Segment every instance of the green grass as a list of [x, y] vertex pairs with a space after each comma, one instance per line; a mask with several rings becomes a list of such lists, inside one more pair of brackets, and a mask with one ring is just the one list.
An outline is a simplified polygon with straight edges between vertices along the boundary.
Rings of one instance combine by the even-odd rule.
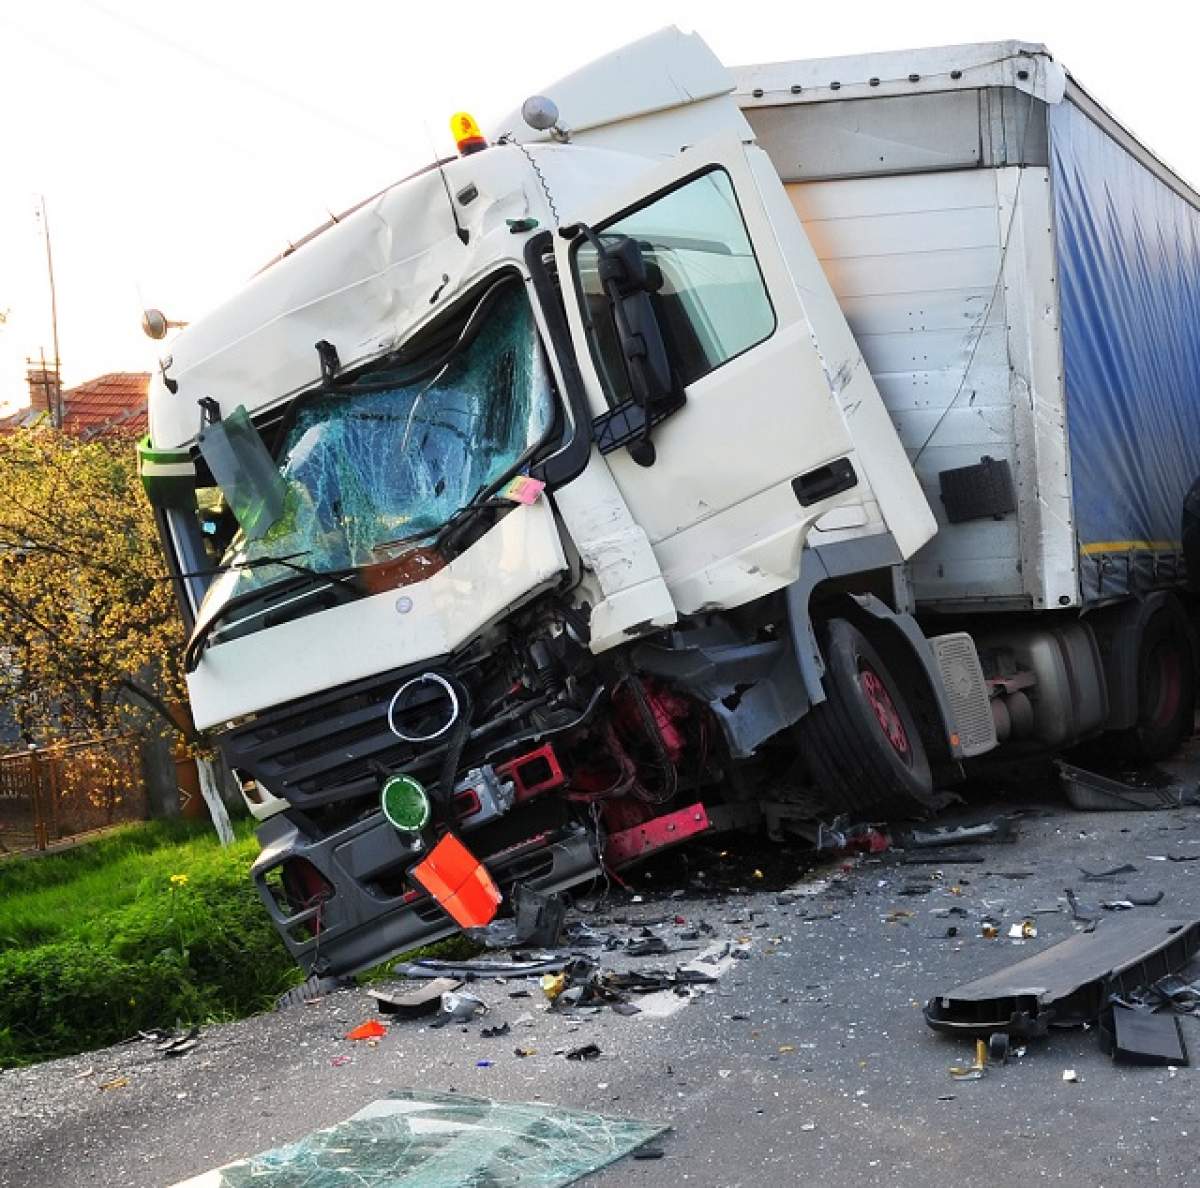
[[208, 825], [158, 822], [128, 827], [57, 855], [0, 860], [0, 1068], [71, 1053], [123, 1039], [142, 1029], [241, 1016], [269, 1007], [277, 994], [302, 978], [274, 930], [247, 874], [258, 848], [248, 822], [239, 825], [236, 843], [222, 850]]

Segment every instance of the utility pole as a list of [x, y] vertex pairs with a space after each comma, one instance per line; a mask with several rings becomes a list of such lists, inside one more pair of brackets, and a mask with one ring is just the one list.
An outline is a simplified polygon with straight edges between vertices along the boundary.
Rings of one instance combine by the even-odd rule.
[[57, 315], [56, 291], [53, 264], [51, 238], [45, 199], [44, 195], [39, 195], [40, 215], [42, 221], [45, 243], [51, 307], [52, 336], [55, 370], [55, 403], [52, 412], [55, 427], [61, 429], [63, 424], [62, 384]]

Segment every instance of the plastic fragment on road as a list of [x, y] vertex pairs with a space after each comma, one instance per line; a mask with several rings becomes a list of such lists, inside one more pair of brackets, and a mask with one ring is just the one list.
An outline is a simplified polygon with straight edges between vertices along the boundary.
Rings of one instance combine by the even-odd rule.
[[939, 828], [928, 830], [912, 830], [903, 840], [904, 846], [914, 848], [930, 848], [959, 845], [966, 842], [1015, 841], [1017, 831], [1011, 818], [1001, 816], [990, 821], [975, 825], [967, 826]]
[[393, 972], [400, 977], [419, 979], [431, 979], [443, 977], [455, 977], [466, 980], [491, 977], [512, 978], [525, 977], [562, 970], [572, 959], [570, 954], [525, 961], [505, 960], [483, 957], [462, 961], [448, 961], [431, 958], [424, 958], [394, 966]]
[[1084, 868], [1079, 868], [1085, 881], [1103, 881], [1123, 875], [1137, 873], [1137, 868], [1128, 862], [1118, 866], [1099, 872], [1091, 872]]
[[1184, 968], [1200, 948], [1200, 920], [1178, 921], [1151, 919], [1135, 914], [1110, 919], [1096, 932], [1080, 932], [1032, 957], [929, 999], [924, 1014], [929, 1027], [948, 1034], [985, 1036], [1000, 1030], [1021, 1038], [1044, 1035], [1050, 1026], [1085, 1025], [1097, 1019], [1112, 993], [1128, 993]]
[[458, 989], [462, 984], [460, 980], [451, 978], [436, 978], [403, 992], [373, 986], [367, 991], [375, 1000], [379, 1011], [384, 1014], [394, 1014], [404, 1017], [414, 1017], [433, 1012], [438, 1008], [444, 994]]
[[1130, 783], [1090, 772], [1059, 760], [1055, 764], [1066, 799], [1076, 810], [1088, 812], [1099, 811], [1151, 811], [1176, 808], [1196, 803], [1196, 791], [1177, 784], [1157, 787]]
[[1036, 938], [1038, 934], [1036, 923], [1031, 919], [1025, 919], [1022, 921], [1011, 925], [1008, 931], [1008, 936], [1010, 939], [1019, 940]]
[[467, 1023], [479, 1015], [487, 1013], [489, 1008], [485, 1002], [476, 995], [463, 991], [448, 991], [442, 995], [439, 1013], [436, 1019], [431, 1022], [430, 1027], [434, 1029], [443, 1027], [450, 1023]]
[[566, 1052], [566, 1059], [573, 1061], [590, 1061], [598, 1059], [602, 1055], [600, 1047], [594, 1043], [589, 1043], [573, 1049]]
[[1075, 1069], [1064, 1069], [1062, 1073], [1062, 1080], [1067, 1083], [1079, 1083], [1080, 1079]]
[[562, 1188], [621, 1159], [667, 1131], [668, 1126], [574, 1110], [547, 1103], [503, 1103], [463, 1094], [399, 1091], [372, 1103], [346, 1121], [288, 1145], [225, 1166], [179, 1184], [174, 1188], [275, 1188], [302, 1183], [327, 1188], [361, 1188], [365, 1184], [398, 1188], [459, 1188], [466, 1184], [487, 1184], [489, 1188]]
[[1159, 1014], [1115, 1004], [1101, 1018], [1098, 1031], [1101, 1048], [1118, 1063], [1157, 1066], [1188, 1066], [1189, 1060], [1179, 1018], [1172, 1014]]
[[387, 1027], [379, 1021], [371, 1019], [354, 1028], [346, 1034], [345, 1039], [353, 1041], [364, 1041], [382, 1038], [387, 1035]]
[[97, 1088], [102, 1091], [108, 1091], [126, 1087], [129, 1083], [129, 1078], [123, 1075], [114, 1077], [104, 1082], [98, 1084]]

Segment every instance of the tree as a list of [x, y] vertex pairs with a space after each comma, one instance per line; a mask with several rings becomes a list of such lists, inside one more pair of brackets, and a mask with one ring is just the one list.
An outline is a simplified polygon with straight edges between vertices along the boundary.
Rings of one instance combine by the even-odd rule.
[[[41, 744], [65, 736], [180, 731], [197, 752], [205, 796], [212, 812], [219, 804], [213, 766], [187, 716], [172, 712], [172, 706], [187, 705], [181, 665], [182, 630], [159, 545], [153, 514], [140, 485], [133, 438], [122, 434], [84, 442], [47, 427], [0, 436], [0, 693], [26, 742]], [[228, 826], [222, 807], [213, 817], [220, 835]]]

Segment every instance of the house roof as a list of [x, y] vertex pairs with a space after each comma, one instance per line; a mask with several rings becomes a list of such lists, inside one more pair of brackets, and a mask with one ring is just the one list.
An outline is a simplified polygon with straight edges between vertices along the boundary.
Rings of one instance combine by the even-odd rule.
[[87, 439], [118, 431], [144, 433], [147, 426], [147, 396], [150, 377], [148, 373], [117, 372], [100, 376], [63, 392], [64, 420], [63, 428], [65, 432]]
[[[147, 426], [147, 400], [149, 373], [116, 372], [103, 375], [63, 391], [64, 432], [87, 440], [113, 433], [145, 433]], [[6, 418], [0, 419], [0, 432], [32, 427], [50, 421], [44, 409], [25, 407]]]

